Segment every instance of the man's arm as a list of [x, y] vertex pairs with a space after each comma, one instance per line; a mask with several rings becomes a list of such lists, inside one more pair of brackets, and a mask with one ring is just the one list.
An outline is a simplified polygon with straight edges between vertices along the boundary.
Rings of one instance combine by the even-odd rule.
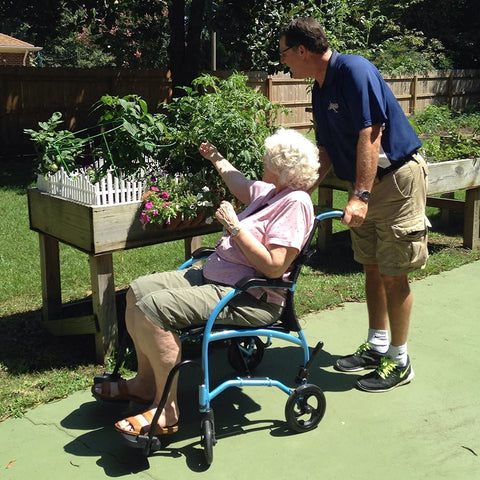
[[[365, 128], [360, 131], [357, 145], [357, 155], [356, 172], [355, 191], [371, 191], [377, 172], [380, 149], [381, 144], [382, 128], [381, 124], [375, 124], [375, 125]], [[368, 209], [368, 203], [354, 194], [349, 200], [345, 209], [345, 213], [341, 223], [354, 227], [360, 227], [366, 216]]]
[[319, 151], [319, 158], [320, 166], [318, 174], [319, 174], [318, 179], [308, 192], [311, 195], [320, 184], [323, 180], [329, 171], [331, 167], [331, 161], [329, 155], [324, 147], [318, 147]]

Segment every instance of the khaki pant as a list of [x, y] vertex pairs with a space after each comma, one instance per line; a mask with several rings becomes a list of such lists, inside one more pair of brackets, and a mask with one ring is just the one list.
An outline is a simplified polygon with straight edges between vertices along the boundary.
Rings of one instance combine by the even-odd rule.
[[365, 221], [360, 228], [351, 228], [352, 245], [356, 262], [366, 265], [377, 264], [381, 273], [387, 275], [402, 275], [424, 267], [428, 257], [427, 238], [428, 234], [427, 221], [425, 214], [426, 202], [426, 192], [428, 168], [420, 154], [414, 154], [413, 159], [403, 165], [398, 169], [384, 176], [380, 180], [376, 178], [372, 190]]
[[[192, 267], [184, 270], [156, 273], [140, 277], [131, 283], [131, 287], [137, 299], [137, 305], [152, 322], [164, 330], [177, 331], [193, 326], [205, 325], [210, 314], [220, 300], [230, 291], [232, 287], [209, 283], [204, 280], [201, 268]], [[282, 307], [258, 299], [247, 293], [242, 293], [233, 298], [217, 317], [216, 323], [220, 324], [250, 327], [257, 327], [271, 324], [278, 320], [282, 311]]]

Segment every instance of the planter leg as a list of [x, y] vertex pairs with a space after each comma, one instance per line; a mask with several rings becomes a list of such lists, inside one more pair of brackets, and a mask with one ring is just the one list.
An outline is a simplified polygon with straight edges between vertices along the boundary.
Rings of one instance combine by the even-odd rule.
[[59, 257], [59, 242], [53, 237], [39, 233], [40, 260], [42, 295], [42, 318], [45, 323], [51, 320], [60, 318], [62, 309], [60, 264]]
[[192, 257], [191, 256], [192, 252], [201, 247], [202, 243], [202, 237], [200, 236], [195, 236], [197, 237], [193, 237], [185, 238], [184, 243], [185, 260], [187, 260]]
[[98, 327], [95, 337], [96, 358], [98, 362], [103, 363], [108, 356], [112, 353], [113, 349], [118, 343], [118, 331], [114, 281], [113, 266], [113, 258], [112, 254], [98, 255], [100, 256], [89, 255], [93, 306], [93, 311], [96, 318]]
[[464, 224], [464, 247], [473, 249], [480, 248], [480, 241], [479, 237], [480, 233], [480, 187], [473, 189], [466, 190], [466, 195], [464, 215], [465, 215]]

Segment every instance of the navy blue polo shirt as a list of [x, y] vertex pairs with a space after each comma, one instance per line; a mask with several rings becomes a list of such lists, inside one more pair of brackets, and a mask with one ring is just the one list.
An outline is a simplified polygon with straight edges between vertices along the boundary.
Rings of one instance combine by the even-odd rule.
[[333, 50], [323, 86], [315, 82], [312, 93], [313, 112], [316, 125], [316, 140], [318, 145], [326, 149], [330, 157], [336, 174], [339, 178], [354, 182], [356, 175], [356, 150], [359, 132], [362, 129], [379, 123], [383, 124], [382, 146], [385, 153], [392, 162], [399, 160], [420, 148], [421, 142], [407, 119], [394, 95], [376, 67], [362, 56], [340, 54]]

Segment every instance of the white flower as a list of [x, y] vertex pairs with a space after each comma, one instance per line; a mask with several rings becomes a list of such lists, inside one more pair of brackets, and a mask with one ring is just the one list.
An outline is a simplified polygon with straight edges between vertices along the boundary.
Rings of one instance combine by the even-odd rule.
[[213, 217], [209, 216], [211, 217], [207, 217], [205, 221], [206, 224], [211, 224], [213, 221]]
[[203, 194], [202, 193], [198, 193], [197, 195], [197, 199], [202, 199], [203, 198]]
[[202, 191], [206, 193], [210, 191], [209, 187], [205, 186], [202, 188]]

